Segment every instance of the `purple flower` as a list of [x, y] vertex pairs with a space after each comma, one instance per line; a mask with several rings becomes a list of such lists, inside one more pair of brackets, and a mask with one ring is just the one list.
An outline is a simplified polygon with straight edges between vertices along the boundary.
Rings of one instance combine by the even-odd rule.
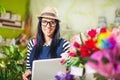
[[69, 74], [67, 75], [66, 76], [66, 80], [73, 80], [74, 79], [74, 75], [70, 74]]
[[74, 75], [70, 74], [60, 73], [62, 74], [59, 74], [55, 76], [56, 80], [73, 80], [74, 79]]
[[66, 75], [67, 74], [60, 73], [62, 74], [59, 74], [55, 76], [56, 80], [61, 80], [65, 79]]

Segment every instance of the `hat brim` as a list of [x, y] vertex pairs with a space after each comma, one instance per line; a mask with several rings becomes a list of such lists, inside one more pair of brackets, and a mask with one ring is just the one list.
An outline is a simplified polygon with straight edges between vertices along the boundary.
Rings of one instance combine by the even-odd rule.
[[60, 21], [59, 19], [51, 16], [46, 16], [48, 15], [44, 16], [38, 16], [38, 20], [40, 18], [45, 18], [54, 19]]
[[43, 17], [46, 18], [55, 19], [59, 21], [60, 21], [57, 16], [58, 15], [53, 14], [55, 13], [51, 13], [45, 12], [47, 13], [42, 13], [41, 16], [37, 17], [39, 18]]

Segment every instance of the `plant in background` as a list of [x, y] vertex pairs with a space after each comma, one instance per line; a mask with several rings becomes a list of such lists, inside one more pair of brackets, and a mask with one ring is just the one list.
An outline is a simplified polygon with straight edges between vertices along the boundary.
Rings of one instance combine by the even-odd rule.
[[6, 9], [0, 5], [0, 13], [6, 14]]
[[0, 80], [22, 80], [22, 74], [25, 70], [25, 64], [24, 60], [26, 59], [26, 53], [27, 49], [26, 48], [22, 50], [20, 50], [17, 46], [13, 45], [9, 45], [11, 46], [2, 46], [2, 54], [6, 55], [5, 56], [1, 58], [0, 59]]

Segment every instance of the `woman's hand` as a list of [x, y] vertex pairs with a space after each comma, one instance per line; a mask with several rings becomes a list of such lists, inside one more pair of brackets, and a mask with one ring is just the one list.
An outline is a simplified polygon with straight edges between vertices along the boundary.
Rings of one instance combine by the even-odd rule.
[[28, 80], [28, 78], [31, 74], [31, 72], [32, 71], [28, 70], [22, 75], [23, 79], [24, 80]]

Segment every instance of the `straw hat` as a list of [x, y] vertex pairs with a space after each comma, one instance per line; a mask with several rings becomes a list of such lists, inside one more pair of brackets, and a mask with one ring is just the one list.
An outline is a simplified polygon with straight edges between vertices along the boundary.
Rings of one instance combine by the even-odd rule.
[[59, 21], [61, 20], [58, 19], [58, 15], [57, 10], [55, 7], [48, 7], [44, 8], [40, 16], [38, 16], [38, 18], [43, 17], [48, 18], [55, 19]]

